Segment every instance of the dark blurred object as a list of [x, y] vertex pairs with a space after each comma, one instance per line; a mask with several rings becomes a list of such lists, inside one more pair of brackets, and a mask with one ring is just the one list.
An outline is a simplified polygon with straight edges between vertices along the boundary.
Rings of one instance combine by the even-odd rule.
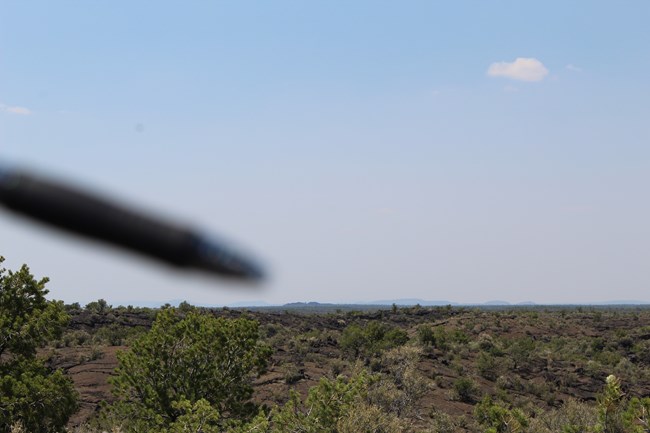
[[114, 244], [181, 268], [196, 268], [226, 276], [248, 279], [262, 279], [262, 271], [256, 264], [224, 245], [210, 240], [194, 230], [139, 213], [95, 195], [58, 182], [36, 176], [25, 171], [7, 168], [0, 166], [0, 203], [11, 210], [68, 231]]

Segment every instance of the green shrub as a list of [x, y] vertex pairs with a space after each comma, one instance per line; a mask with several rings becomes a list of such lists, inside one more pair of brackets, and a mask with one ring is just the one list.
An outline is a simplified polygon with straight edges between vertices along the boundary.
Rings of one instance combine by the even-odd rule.
[[420, 344], [424, 346], [436, 346], [436, 340], [435, 335], [433, 329], [431, 325], [420, 325], [417, 330], [417, 337]]
[[104, 299], [98, 299], [100, 300], [90, 302], [85, 306], [85, 310], [92, 313], [97, 314], [106, 314], [112, 310], [112, 306], [107, 303]]
[[339, 343], [344, 352], [349, 356], [355, 359], [361, 356], [368, 358], [374, 357], [380, 355], [382, 351], [405, 344], [409, 340], [406, 332], [399, 328], [389, 326], [378, 321], [371, 321], [363, 328], [356, 324], [349, 325], [342, 333]]
[[454, 398], [462, 402], [471, 403], [475, 401], [479, 392], [479, 389], [477, 385], [472, 379], [466, 377], [462, 377], [455, 380], [453, 384]]
[[485, 433], [517, 433], [524, 432], [529, 423], [529, 421], [525, 414], [518, 408], [512, 408], [496, 403], [487, 395], [475, 408], [475, 416], [480, 424], [486, 428]]
[[255, 409], [251, 402], [253, 376], [265, 370], [271, 349], [259, 342], [258, 323], [247, 319], [231, 319], [217, 318], [195, 310], [181, 316], [174, 308], [165, 308], [158, 313], [151, 330], [135, 341], [128, 351], [117, 354], [119, 364], [112, 382], [117, 401], [105, 410], [104, 418], [121, 418], [127, 431], [160, 431], [173, 425], [190, 410], [206, 412], [205, 404], [197, 405], [203, 399], [218, 416], [220, 427], [226, 425], [229, 421], [247, 418]]
[[597, 414], [596, 409], [593, 405], [573, 399], [568, 399], [558, 408], [548, 411], [539, 413], [536, 417], [530, 420], [529, 429], [529, 433], [578, 433], [593, 432], [597, 423]]
[[508, 348], [507, 351], [514, 363], [514, 368], [517, 368], [527, 363], [527, 362], [533, 354], [536, 346], [535, 342], [532, 338], [528, 337], [523, 337], [513, 341]]
[[275, 410], [272, 415], [273, 432], [281, 433], [298, 432], [310, 433], [331, 432], [337, 431], [337, 425], [339, 421], [355, 410], [358, 404], [365, 395], [370, 378], [367, 374], [363, 373], [350, 379], [340, 376], [334, 380], [322, 378], [317, 386], [310, 388], [307, 399], [303, 403], [297, 393], [292, 392], [290, 399], [284, 406]]
[[497, 379], [498, 375], [497, 362], [493, 356], [485, 352], [480, 352], [477, 360], [476, 365], [479, 375], [484, 378], [493, 381]]

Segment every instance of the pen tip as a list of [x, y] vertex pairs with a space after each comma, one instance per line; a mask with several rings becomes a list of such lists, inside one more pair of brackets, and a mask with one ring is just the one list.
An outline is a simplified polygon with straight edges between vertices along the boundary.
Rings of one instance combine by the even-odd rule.
[[232, 248], [224, 245], [220, 242], [211, 241], [204, 239], [199, 239], [199, 261], [197, 264], [199, 268], [209, 271], [232, 277], [241, 278], [252, 281], [259, 281], [263, 280], [265, 275], [262, 267], [250, 259], [237, 252]]

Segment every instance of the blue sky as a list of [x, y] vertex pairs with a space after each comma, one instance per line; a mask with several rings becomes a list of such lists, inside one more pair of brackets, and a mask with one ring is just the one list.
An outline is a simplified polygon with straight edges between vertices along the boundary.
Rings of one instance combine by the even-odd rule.
[[114, 304], [185, 299], [195, 303], [222, 304], [239, 301], [356, 301], [393, 298], [441, 299], [458, 302], [480, 302], [496, 299], [560, 303], [629, 299], [650, 301], [650, 201], [646, 200], [650, 177], [650, 27], [650, 3], [644, 0], [614, 3], [602, 1], [308, 2], [298, 1], [72, 2], [0, 1], [0, 159], [60, 176], [227, 237], [264, 260], [272, 278], [254, 287], [169, 270], [141, 259], [43, 229], [0, 212], [0, 251], [10, 269], [27, 262], [35, 274], [50, 276], [52, 296], [72, 303], [103, 298]]

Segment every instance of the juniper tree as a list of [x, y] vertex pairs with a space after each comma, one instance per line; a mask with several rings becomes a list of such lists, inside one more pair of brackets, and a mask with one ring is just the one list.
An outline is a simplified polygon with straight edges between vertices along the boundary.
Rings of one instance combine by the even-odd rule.
[[[20, 423], [27, 431], [34, 433], [63, 431], [70, 416], [77, 410], [77, 395], [70, 380], [59, 370], [53, 371], [45, 366], [42, 360], [36, 357], [37, 348], [60, 336], [69, 319], [61, 301], [50, 301], [45, 298], [49, 291], [44, 288], [49, 279], [36, 280], [27, 266], [23, 265], [18, 272], [8, 271], [4, 268], [0, 268], [0, 433], [8, 432], [13, 424]], [[0, 264], [5, 260], [0, 257]]]
[[217, 318], [208, 313], [195, 310], [182, 314], [174, 308], [164, 308], [158, 314], [151, 330], [133, 343], [129, 350], [118, 355], [119, 364], [112, 382], [117, 400], [107, 411], [113, 419], [120, 418], [126, 431], [160, 431], [173, 427], [180, 417], [187, 415], [187, 410], [200, 402], [202, 413], [213, 412], [207, 417], [223, 425], [233, 420], [242, 420], [257, 412], [250, 401], [252, 394], [252, 378], [264, 370], [270, 355], [270, 348], [260, 342], [258, 322], [244, 318], [234, 319]]

